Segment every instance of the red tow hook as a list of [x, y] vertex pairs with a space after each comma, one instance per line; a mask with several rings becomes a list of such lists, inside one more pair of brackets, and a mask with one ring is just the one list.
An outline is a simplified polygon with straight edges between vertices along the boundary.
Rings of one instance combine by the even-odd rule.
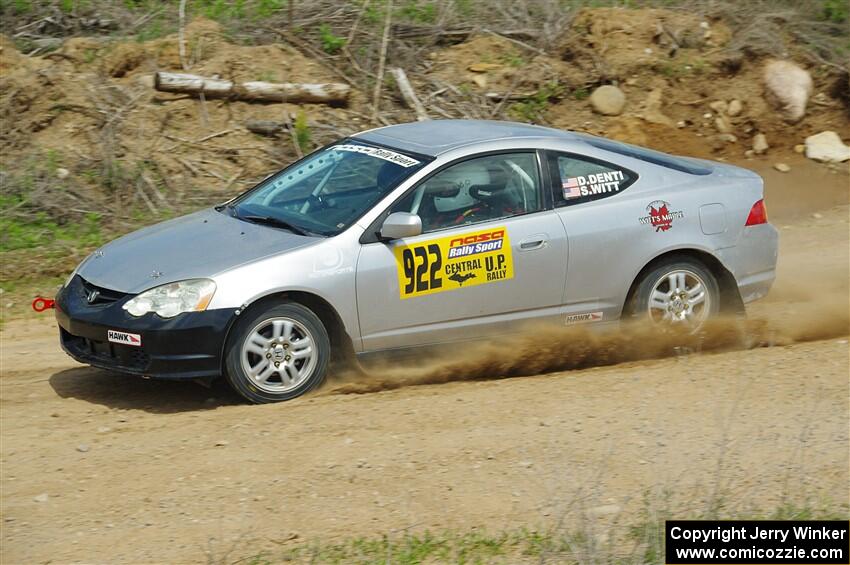
[[34, 311], [38, 312], [42, 312], [46, 310], [55, 308], [55, 300], [46, 298], [39, 296], [34, 299], [32, 303], [32, 307]]

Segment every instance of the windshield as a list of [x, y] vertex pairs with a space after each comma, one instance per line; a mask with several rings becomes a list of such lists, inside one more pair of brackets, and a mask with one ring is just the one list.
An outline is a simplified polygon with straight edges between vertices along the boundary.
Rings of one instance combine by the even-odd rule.
[[343, 231], [400, 183], [424, 165], [425, 161], [421, 156], [414, 157], [395, 151], [351, 140], [346, 140], [315, 153], [263, 181], [260, 185], [236, 199], [227, 209], [229, 213], [241, 219], [270, 225], [309, 235], [333, 236]]

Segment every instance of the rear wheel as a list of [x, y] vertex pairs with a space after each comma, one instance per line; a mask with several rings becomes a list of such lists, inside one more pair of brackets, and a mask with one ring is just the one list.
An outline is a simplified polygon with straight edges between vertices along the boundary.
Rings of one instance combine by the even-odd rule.
[[327, 331], [321, 321], [311, 310], [297, 303], [289, 302], [276, 305], [263, 311], [247, 312], [239, 319], [229, 338], [225, 363], [227, 381], [233, 389], [250, 402], [257, 403], [277, 402], [294, 398], [316, 388], [323, 382], [330, 357], [330, 343]]
[[632, 315], [638, 319], [646, 319], [654, 323], [679, 327], [693, 331], [700, 329], [705, 322], [720, 311], [720, 292], [718, 283], [714, 275], [701, 263], [690, 258], [674, 257], [661, 263], [643, 276], [639, 282], [632, 306]]

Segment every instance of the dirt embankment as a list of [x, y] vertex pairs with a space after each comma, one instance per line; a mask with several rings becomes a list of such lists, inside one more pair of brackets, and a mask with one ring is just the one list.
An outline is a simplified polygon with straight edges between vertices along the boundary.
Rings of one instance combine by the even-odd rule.
[[[792, 41], [787, 56], [810, 70], [815, 86], [803, 121], [790, 126], [765, 99], [763, 68], [769, 57], [751, 51], [724, 21], [672, 10], [601, 8], [581, 10], [563, 31], [561, 40], [548, 53], [508, 38], [483, 32], [458, 45], [426, 51], [419, 68], [407, 69], [419, 93], [436, 117], [487, 117], [537, 120], [562, 128], [598, 133], [661, 149], [689, 155], [742, 158], [756, 133], [765, 133], [774, 151], [784, 156], [811, 134], [828, 129], [850, 138], [850, 115], [840, 92], [845, 77], [832, 66], [811, 64]], [[52, 153], [69, 172], [64, 184], [91, 189], [78, 196], [112, 204], [117, 195], [144, 207], [139, 195], [110, 185], [110, 175], [133, 181], [142, 176], [141, 189], [157, 207], [180, 209], [198, 198], [233, 194], [293, 157], [292, 139], [262, 139], [244, 128], [249, 119], [284, 120], [284, 115], [304, 112], [312, 138], [305, 147], [378, 124], [414, 119], [390, 83], [385, 88], [380, 121], [371, 121], [371, 94], [354, 89], [348, 108], [332, 108], [318, 105], [264, 104], [217, 100], [200, 101], [153, 90], [153, 73], [160, 70], [182, 71], [177, 35], [144, 42], [86, 37], [67, 39], [57, 51], [33, 58], [19, 53], [9, 38], [0, 38], [0, 116], [7, 125], [0, 136], [7, 172], [13, 172], [35, 154]], [[231, 43], [218, 24], [198, 17], [186, 27], [186, 66], [192, 73], [238, 81], [329, 82], [342, 80], [325, 61], [307, 57], [284, 43], [250, 46]], [[587, 97], [596, 85], [616, 83], [627, 97], [620, 116], [604, 116], [593, 112]], [[719, 107], [734, 100], [742, 105], [734, 115]], [[716, 119], [724, 116], [724, 132], [718, 132]], [[469, 94], [468, 106], [458, 102], [464, 91]], [[157, 191], [166, 195], [168, 204], [158, 198]]]

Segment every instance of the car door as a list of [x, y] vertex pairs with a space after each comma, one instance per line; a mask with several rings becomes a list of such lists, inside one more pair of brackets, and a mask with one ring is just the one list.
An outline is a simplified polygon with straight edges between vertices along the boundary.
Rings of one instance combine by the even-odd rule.
[[632, 275], [631, 267], [636, 241], [644, 230], [634, 213], [634, 192], [627, 191], [638, 179], [638, 175], [633, 171], [617, 164], [592, 157], [573, 153], [547, 151], [553, 190], [553, 204], [564, 225], [570, 247], [568, 268], [564, 292], [564, 319], [566, 324], [615, 321], [619, 317]]
[[449, 164], [420, 182], [387, 211], [415, 213], [422, 218], [423, 234], [389, 242], [363, 243], [356, 270], [357, 303], [363, 351], [371, 351], [466, 340], [516, 330], [517, 324], [533, 320], [557, 319], [562, 300], [567, 261], [566, 233], [544, 190], [542, 156], [531, 150], [480, 155]]

